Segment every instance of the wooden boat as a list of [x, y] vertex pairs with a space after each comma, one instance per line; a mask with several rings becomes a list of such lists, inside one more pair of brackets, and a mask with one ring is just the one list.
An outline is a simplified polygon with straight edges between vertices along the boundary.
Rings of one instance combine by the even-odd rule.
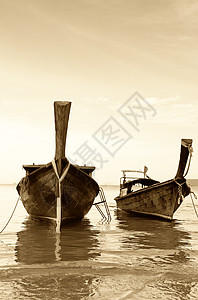
[[41, 165], [25, 165], [23, 166], [26, 171], [26, 176], [17, 184], [17, 190], [22, 200], [24, 206], [29, 215], [36, 218], [47, 219], [55, 222], [57, 232], [60, 232], [61, 224], [63, 222], [75, 219], [82, 219], [88, 212], [92, 206], [95, 198], [99, 192], [99, 187], [96, 181], [91, 176], [95, 168], [84, 166], [81, 167], [71, 164], [65, 156], [66, 137], [70, 110], [71, 102], [58, 101], [54, 103], [55, 128], [56, 136], [56, 142], [55, 157], [53, 161], [47, 164]]
[[[127, 177], [127, 172], [135, 172], [130, 170], [123, 170], [123, 175], [120, 180], [120, 194], [115, 198], [118, 208], [124, 211], [131, 213], [140, 215], [144, 215], [152, 217], [157, 217], [169, 220], [172, 220], [174, 212], [178, 209], [181, 204], [183, 200], [190, 192], [190, 187], [187, 185], [184, 173], [189, 156], [190, 157], [187, 171], [188, 171], [192, 154], [192, 139], [182, 139], [181, 144], [181, 148], [180, 159], [178, 169], [176, 176], [172, 179], [167, 181], [161, 182], [151, 179], [146, 173], [148, 169], [145, 167], [144, 171], [137, 171], [144, 174], [144, 177], [142, 178]], [[143, 188], [137, 189], [135, 186], [139, 184]]]

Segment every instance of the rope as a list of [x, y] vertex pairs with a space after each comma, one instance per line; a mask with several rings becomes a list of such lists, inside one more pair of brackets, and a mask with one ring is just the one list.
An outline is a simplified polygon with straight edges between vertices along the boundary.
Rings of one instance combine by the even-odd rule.
[[20, 196], [19, 196], [14, 208], [14, 209], [9, 219], [6, 224], [0, 232], [0, 234], [3, 232], [8, 225], [11, 220], [13, 216], [19, 201], [21, 198]]
[[59, 184], [59, 197], [61, 197], [61, 183], [65, 177], [69, 169], [70, 165], [70, 164], [69, 162], [63, 173], [61, 176], [62, 177], [59, 177], [56, 164], [55, 159], [52, 161], [52, 165], [54, 169], [54, 171], [57, 177]]
[[197, 197], [194, 192], [190, 191], [191, 200], [193, 205], [193, 207], [195, 211], [197, 217], [198, 219], [198, 214], [194, 203], [193, 198], [191, 194], [193, 194], [195, 199], [197, 199]]
[[182, 185], [186, 182], [181, 183], [183, 184], [178, 183], [174, 178], [175, 183], [178, 185], [178, 193], [179, 195], [178, 200], [178, 204], [182, 203], [181, 202], [182, 199], [183, 201], [182, 187]]
[[192, 146], [188, 146], [188, 150], [190, 154], [190, 156], [188, 166], [185, 174], [184, 177], [187, 175], [189, 170], [191, 161], [193, 150]]

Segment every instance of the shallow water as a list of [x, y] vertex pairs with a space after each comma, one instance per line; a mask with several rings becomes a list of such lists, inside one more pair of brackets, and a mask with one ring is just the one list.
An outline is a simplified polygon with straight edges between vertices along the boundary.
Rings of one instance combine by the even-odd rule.
[[[193, 209], [190, 196], [188, 197], [176, 213], [174, 221], [170, 222], [129, 216], [116, 209], [114, 198], [118, 192], [119, 188], [114, 186], [103, 186], [110, 209], [112, 218], [111, 224], [102, 223], [98, 212], [94, 206], [84, 220], [80, 222], [75, 222], [63, 227], [60, 235], [55, 234], [55, 229], [52, 225], [29, 218], [20, 201], [12, 220], [0, 236], [0, 299], [107, 299], [198, 299], [198, 220]], [[18, 197], [14, 186], [0, 186], [0, 231], [6, 223], [9, 218]], [[192, 188], [198, 195], [198, 187], [196, 186]], [[196, 205], [198, 210], [198, 199]]]

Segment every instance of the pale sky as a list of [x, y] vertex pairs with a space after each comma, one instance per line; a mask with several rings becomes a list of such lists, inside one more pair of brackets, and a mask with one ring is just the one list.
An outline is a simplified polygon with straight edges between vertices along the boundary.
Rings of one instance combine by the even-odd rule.
[[[17, 182], [25, 174], [21, 167], [22, 164], [47, 163], [52, 160], [55, 153], [54, 139], [53, 101], [58, 100], [68, 100], [72, 102], [67, 140], [66, 155], [72, 159], [76, 158], [74, 153], [85, 143], [106, 161], [100, 170], [95, 173], [95, 177], [99, 184], [118, 184], [122, 169], [142, 169], [146, 164], [149, 170], [148, 174], [155, 179], [166, 180], [175, 176], [179, 159], [180, 145], [181, 138], [193, 138], [194, 151], [190, 170], [187, 178], [198, 178], [197, 140], [198, 136], [198, 93], [197, 89], [198, 67], [198, 2], [190, 0], [105, 0], [76, 1], [60, 0], [0, 0], [0, 136], [1, 142], [0, 155], [0, 183]], [[93, 136], [110, 118], [117, 121], [133, 138], [129, 140], [112, 156]], [[139, 132], [135, 131], [117, 110], [137, 91], [157, 113], [153, 116], [149, 110], [145, 119], [139, 119]], [[96, 156], [92, 155], [92, 160], [96, 161]]]

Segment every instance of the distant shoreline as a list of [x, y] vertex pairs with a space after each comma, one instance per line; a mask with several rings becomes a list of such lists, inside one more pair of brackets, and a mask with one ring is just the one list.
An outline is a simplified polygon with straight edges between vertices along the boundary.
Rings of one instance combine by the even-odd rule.
[[0, 183], [0, 186], [14, 186], [12, 185], [16, 186], [18, 184], [16, 183]]
[[[15, 186], [18, 184], [16, 183], [0, 183], [0, 186]], [[99, 185], [105, 187], [106, 186], [110, 186], [114, 187], [115, 186], [119, 186], [119, 184], [101, 184]]]
[[[191, 185], [196, 185], [197, 187], [198, 183], [198, 179], [187, 179], [187, 182]], [[15, 186], [18, 184], [16, 183], [0, 183], [0, 186]], [[106, 187], [104, 186], [114, 187], [119, 186], [119, 184], [101, 184], [101, 186]]]

